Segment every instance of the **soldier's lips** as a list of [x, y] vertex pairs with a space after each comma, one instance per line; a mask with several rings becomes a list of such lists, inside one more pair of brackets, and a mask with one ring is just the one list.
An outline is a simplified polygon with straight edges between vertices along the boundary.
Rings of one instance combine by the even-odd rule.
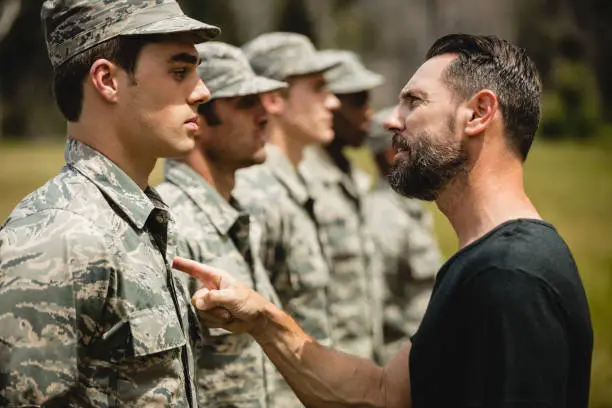
[[199, 129], [198, 120], [197, 116], [192, 117], [192, 118], [185, 122], [185, 126], [187, 127], [189, 131], [194, 132], [198, 131]]

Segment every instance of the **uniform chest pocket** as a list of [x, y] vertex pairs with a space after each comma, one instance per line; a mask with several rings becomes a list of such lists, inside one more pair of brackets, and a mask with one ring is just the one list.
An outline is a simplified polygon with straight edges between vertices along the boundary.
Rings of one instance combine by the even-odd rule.
[[135, 312], [124, 321], [119, 323], [108, 331], [105, 343], [94, 348], [99, 352], [107, 355], [90, 362], [90, 366], [81, 369], [83, 375], [91, 379], [91, 385], [112, 397], [109, 401], [109, 407], [120, 406], [136, 406], [159, 407], [171, 406], [184, 398], [185, 390], [184, 369], [181, 357], [182, 352], [187, 343], [174, 307], [162, 305]]
[[133, 356], [137, 357], [159, 353], [171, 349], [182, 347], [186, 345], [186, 339], [180, 324], [178, 317], [174, 308], [166, 306], [162, 306], [143, 310], [134, 313], [128, 320], [131, 337], [131, 347], [133, 352]]

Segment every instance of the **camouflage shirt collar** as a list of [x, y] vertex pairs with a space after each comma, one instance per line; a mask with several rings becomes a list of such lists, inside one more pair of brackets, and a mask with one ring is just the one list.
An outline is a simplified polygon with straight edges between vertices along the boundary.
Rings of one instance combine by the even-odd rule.
[[316, 183], [318, 181], [327, 185], [338, 184], [354, 199], [359, 199], [359, 192], [355, 178], [355, 170], [351, 164], [350, 175], [343, 172], [334, 162], [330, 155], [323, 149], [319, 147], [308, 148], [308, 159], [303, 163], [307, 164], [299, 169], [307, 180], [311, 180]]
[[307, 180], [318, 180], [327, 184], [332, 184], [339, 183], [343, 177], [342, 171], [337, 167], [328, 153], [322, 148], [318, 146], [306, 148], [304, 161], [300, 164], [300, 171]]
[[167, 160], [164, 171], [165, 179], [180, 188], [196, 205], [207, 217], [220, 235], [226, 236], [231, 228], [237, 221], [242, 211], [242, 209], [234, 198], [231, 198], [229, 203], [198, 173], [186, 164], [175, 160]]
[[298, 171], [292, 164], [281, 152], [277, 147], [271, 144], [266, 145], [267, 158], [265, 164], [271, 171], [275, 178], [276, 178], [284, 185], [292, 199], [301, 205], [306, 205], [310, 198], [311, 198], [304, 181]]
[[[66, 143], [65, 156], [66, 163], [77, 170], [96, 185], [104, 195], [114, 203], [130, 220], [138, 229], [142, 229], [155, 206], [148, 196], [129, 176], [107, 157], [90, 147], [76, 140], [69, 138]], [[147, 193], [157, 197], [157, 195], [153, 189], [147, 186]], [[159, 203], [166, 209], [160, 198]]]

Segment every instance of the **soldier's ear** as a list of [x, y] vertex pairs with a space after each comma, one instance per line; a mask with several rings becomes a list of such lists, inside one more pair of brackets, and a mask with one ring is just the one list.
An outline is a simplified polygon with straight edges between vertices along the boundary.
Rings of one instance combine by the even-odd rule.
[[283, 110], [285, 105], [285, 99], [278, 90], [273, 92], [269, 92], [261, 95], [261, 102], [265, 109], [267, 113], [272, 115], [276, 115], [280, 114]]
[[105, 59], [98, 59], [91, 66], [89, 74], [89, 80], [100, 97], [110, 103], [116, 103], [118, 99], [118, 80], [117, 75], [119, 71], [117, 65]]

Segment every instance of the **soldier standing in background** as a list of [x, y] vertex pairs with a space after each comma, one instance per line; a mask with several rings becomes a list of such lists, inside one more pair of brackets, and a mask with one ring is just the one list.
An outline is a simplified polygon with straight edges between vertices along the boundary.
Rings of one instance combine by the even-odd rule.
[[379, 172], [378, 181], [365, 200], [366, 219], [375, 240], [383, 261], [387, 293], [385, 300], [384, 318], [385, 330], [385, 362], [397, 354], [407, 339], [414, 335], [423, 317], [432, 292], [435, 276], [442, 264], [442, 258], [436, 238], [433, 231], [433, 217], [422, 202], [416, 199], [402, 196], [394, 191], [389, 184], [387, 178], [392, 167], [395, 154], [392, 144], [392, 136], [383, 128], [383, 121], [392, 114], [393, 107], [379, 111], [373, 116], [371, 129], [366, 143], [373, 155]]
[[193, 332], [189, 323], [196, 315], [180, 282], [174, 278], [170, 264], [174, 256], [172, 221], [167, 207], [147, 182], [157, 158], [184, 154], [193, 148], [197, 105], [209, 99], [209, 92], [196, 73], [198, 58], [194, 45], [217, 36], [220, 29], [186, 17], [175, 1], [91, 0], [44, 1], [41, 14], [49, 56], [54, 69], [55, 98], [67, 122], [66, 165], [59, 174], [19, 203], [0, 230], [0, 402], [0, 406], [67, 406], [197, 407], [192, 348]]
[[[266, 95], [262, 99], [269, 113], [267, 133], [270, 142], [266, 147], [266, 163], [237, 172], [235, 195], [255, 216], [263, 227], [262, 248], [262, 259], [285, 310], [297, 320], [309, 334], [326, 344], [331, 345], [333, 340], [333, 322], [331, 318], [329, 295], [329, 267], [319, 239], [313, 208], [314, 201], [297, 170], [304, 148], [310, 144], [326, 142], [333, 138], [332, 111], [338, 108], [339, 102], [327, 88], [323, 73], [339, 63], [335, 58], [321, 57], [308, 38], [300, 34], [278, 32], [260, 35], [242, 47], [256, 74], [289, 83], [288, 89]], [[277, 384], [276, 399], [278, 407], [291, 406], [298, 403], [297, 398], [282, 379]]]
[[[165, 167], [165, 180], [158, 188], [159, 193], [169, 206], [176, 218], [177, 236], [177, 255], [229, 270], [239, 280], [276, 302], [276, 295], [259, 257], [260, 233], [257, 225], [252, 223], [249, 215], [232, 195], [235, 170], [264, 162], [266, 154], [264, 149], [267, 114], [260, 100], [260, 94], [285, 88], [286, 83], [256, 76], [241, 50], [225, 43], [211, 42], [196, 46], [202, 62], [196, 70], [211, 92], [211, 101], [198, 107], [200, 130], [195, 134], [196, 146], [183, 160], [167, 160]], [[199, 405], [209, 407], [276, 407], [272, 398], [273, 374], [276, 370], [257, 343], [246, 334], [233, 334], [221, 329], [202, 328], [204, 345], [196, 350]], [[191, 279], [186, 283], [192, 294], [199, 289], [198, 281]]]
[[363, 202], [370, 183], [368, 175], [354, 166], [345, 155], [344, 148], [361, 146], [369, 131], [371, 112], [369, 101], [370, 91], [381, 84], [384, 80], [381, 76], [365, 68], [357, 55], [351, 51], [328, 50], [320, 52], [324, 56], [340, 59], [341, 65], [324, 73], [329, 88], [341, 102], [341, 107], [334, 112], [334, 139], [326, 143], [308, 148], [299, 169], [315, 199], [314, 210], [320, 234], [327, 238], [327, 254], [331, 267], [331, 278], [334, 289], [330, 293], [331, 311], [336, 323], [334, 345], [339, 350], [366, 358], [381, 357], [383, 345], [383, 306], [384, 286], [381, 261], [365, 221]]

